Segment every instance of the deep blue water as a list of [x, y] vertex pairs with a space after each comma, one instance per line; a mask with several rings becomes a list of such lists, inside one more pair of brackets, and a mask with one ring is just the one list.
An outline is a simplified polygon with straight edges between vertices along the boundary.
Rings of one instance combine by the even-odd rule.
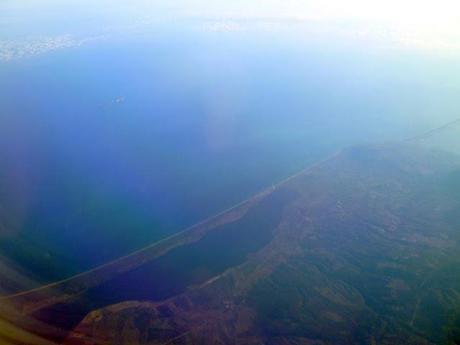
[[234, 204], [345, 146], [357, 143], [402, 139], [447, 121], [457, 115], [458, 73], [453, 68], [455, 61], [415, 56], [411, 53], [376, 52], [363, 47], [342, 45], [338, 42], [299, 42], [295, 37], [260, 33], [212, 33], [176, 30], [171, 32], [154, 33], [107, 39], [30, 58], [0, 63], [0, 213], [9, 235], [0, 237], [0, 249], [41, 281], [57, 279], [104, 262], [173, 233]]

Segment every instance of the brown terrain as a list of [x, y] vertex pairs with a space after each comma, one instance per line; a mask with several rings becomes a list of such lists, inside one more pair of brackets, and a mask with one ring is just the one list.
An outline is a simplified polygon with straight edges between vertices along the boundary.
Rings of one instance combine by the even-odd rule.
[[[133, 254], [70, 279], [38, 289], [2, 298], [3, 329], [13, 329], [18, 334], [24, 333], [15, 344], [34, 344], [63, 343], [67, 345], [139, 344], [271, 344], [275, 345], [352, 344], [460, 344], [460, 157], [444, 150], [445, 142], [428, 143], [422, 136], [402, 144], [365, 145], [349, 148], [225, 212], [175, 236]], [[104, 294], [111, 295], [111, 287], [145, 285], [148, 289], [166, 279], [161, 294], [125, 296], [99, 303]], [[187, 278], [159, 276], [142, 271], [143, 267], [156, 264]], [[60, 323], [60, 319], [74, 311], [75, 319]], [[137, 269], [138, 275], [129, 275]]]
[[66, 339], [66, 344], [330, 344], [430, 344], [451, 342], [454, 330], [459, 324], [460, 288], [460, 271], [458, 195], [449, 191], [451, 180], [451, 172], [460, 168], [460, 160], [448, 154], [401, 145], [357, 147], [343, 151], [340, 155], [289, 181], [265, 198], [275, 198], [280, 194], [290, 194], [289, 202], [283, 205], [282, 217], [268, 245], [247, 257], [246, 261], [183, 293], [163, 301], [136, 301], [124, 302], [91, 312]]

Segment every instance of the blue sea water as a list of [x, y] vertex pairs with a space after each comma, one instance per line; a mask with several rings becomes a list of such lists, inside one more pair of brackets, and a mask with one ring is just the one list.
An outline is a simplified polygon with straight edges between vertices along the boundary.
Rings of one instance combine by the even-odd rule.
[[290, 33], [252, 32], [214, 32], [183, 28], [171, 30], [126, 34], [22, 59], [0, 63], [0, 213], [5, 234], [0, 237], [0, 249], [41, 282], [61, 278], [105, 262], [183, 229], [236, 203], [344, 147], [358, 143], [402, 139], [444, 123], [458, 115], [459, 76], [453, 60], [407, 52], [377, 51], [362, 45], [348, 45], [339, 41], [302, 40]]

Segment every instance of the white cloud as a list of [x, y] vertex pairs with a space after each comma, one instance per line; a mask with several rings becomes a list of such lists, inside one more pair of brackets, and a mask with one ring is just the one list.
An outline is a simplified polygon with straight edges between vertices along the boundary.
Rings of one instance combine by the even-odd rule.
[[229, 32], [244, 31], [245, 27], [239, 23], [234, 21], [222, 20], [217, 20], [215, 21], [209, 21], [204, 23], [203, 25], [203, 29], [207, 31], [222, 32]]
[[[460, 52], [460, 30], [453, 24], [449, 25], [446, 18], [446, 23], [430, 24], [423, 25], [423, 21], [410, 18], [405, 21], [390, 20], [390, 18], [384, 16], [379, 20], [372, 21], [369, 17], [357, 17], [333, 15], [322, 15], [318, 14], [302, 15], [300, 11], [297, 15], [282, 14], [271, 17], [240, 15], [208, 17], [193, 17], [201, 21], [203, 30], [212, 31], [246, 31], [250, 30], [267, 31], [275, 31], [290, 30], [295, 32], [299, 39], [307, 38], [311, 35], [334, 37], [346, 40], [359, 41], [365, 41], [386, 48], [413, 48], [436, 52]], [[420, 23], [418, 25], [412, 24], [416, 22]], [[386, 17], [388, 20], [381, 19]]]

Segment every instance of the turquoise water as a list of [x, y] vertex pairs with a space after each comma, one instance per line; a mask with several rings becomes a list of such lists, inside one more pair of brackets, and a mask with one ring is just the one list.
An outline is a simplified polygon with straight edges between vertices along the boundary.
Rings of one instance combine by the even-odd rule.
[[458, 108], [455, 102], [459, 87], [454, 60], [418, 55], [413, 52], [375, 51], [364, 46], [343, 44], [339, 42], [305, 41], [288, 32], [274, 34], [255, 31], [242, 33], [200, 31], [182, 26], [176, 29], [121, 35], [28, 58], [0, 63], [0, 210], [4, 232], [0, 238], [0, 249], [38, 282], [58, 279], [94, 266], [146, 245], [216, 213], [342, 148], [357, 143], [402, 139], [436, 126], [456, 116]]

